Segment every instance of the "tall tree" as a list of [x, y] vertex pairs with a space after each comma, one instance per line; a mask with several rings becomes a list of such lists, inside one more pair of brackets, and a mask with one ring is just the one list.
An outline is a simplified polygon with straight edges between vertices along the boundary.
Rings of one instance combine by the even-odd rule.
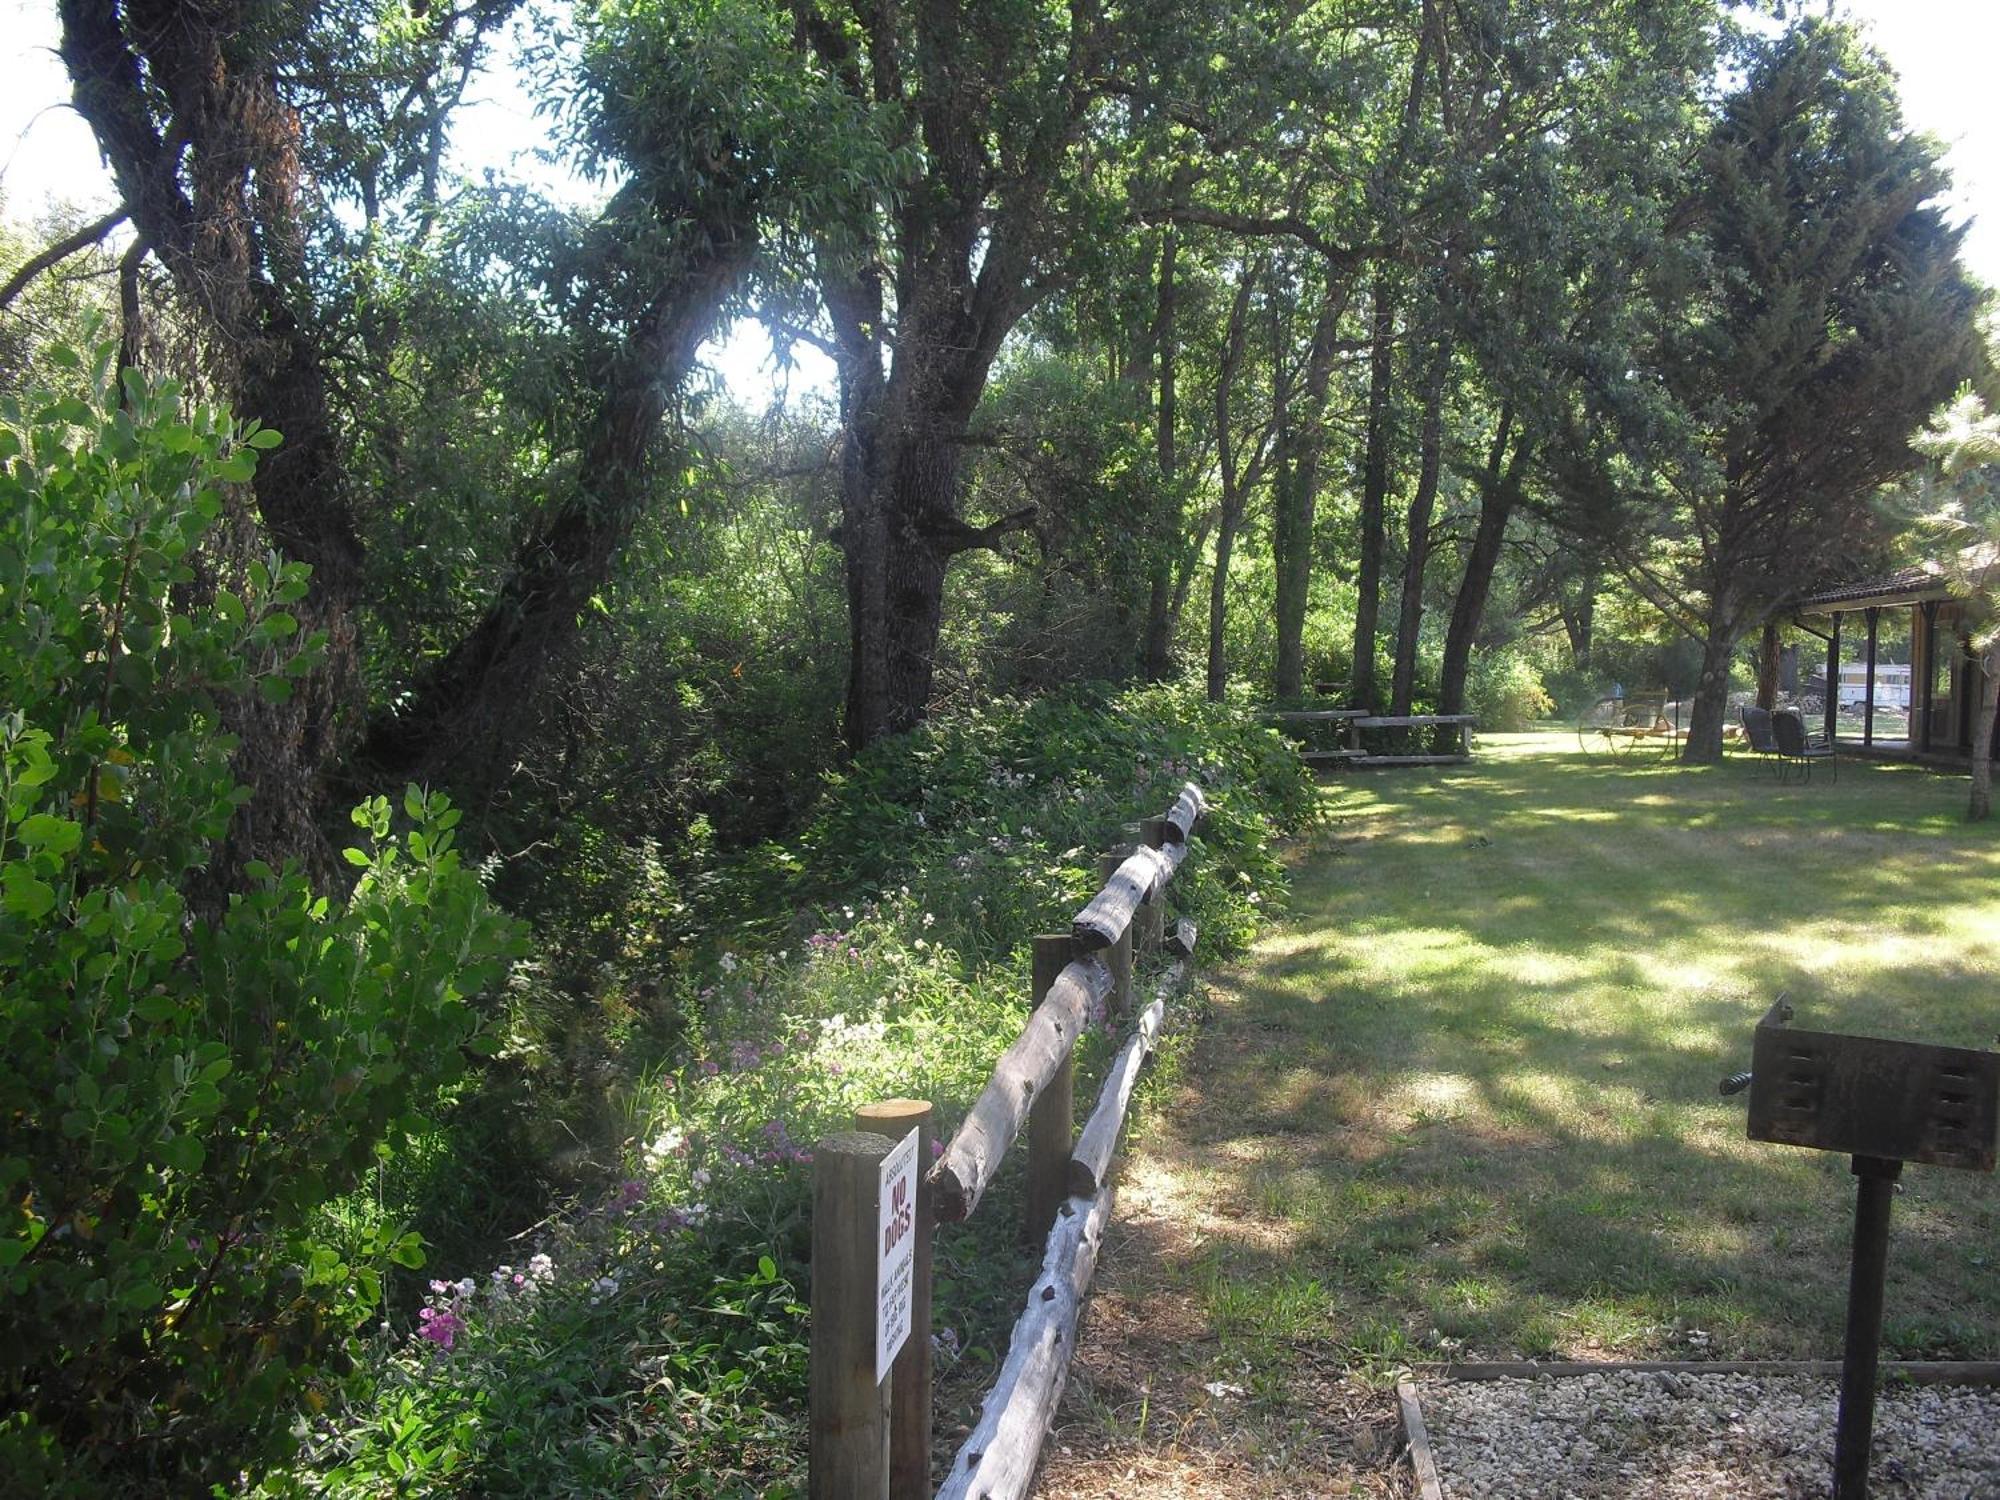
[[1275, 581], [1276, 652], [1273, 687], [1279, 700], [1301, 698], [1305, 688], [1303, 637], [1311, 579], [1321, 457], [1325, 447], [1328, 394], [1340, 346], [1339, 333], [1350, 283], [1333, 282], [1323, 291], [1298, 389], [1275, 438], [1276, 450], [1273, 496], [1272, 546]]
[[1946, 493], [1929, 496], [1937, 502], [1916, 519], [1916, 537], [1933, 552], [1932, 565], [1950, 585], [1977, 662], [1978, 699], [1974, 709], [1968, 820], [1981, 821], [1991, 816], [1992, 752], [1996, 717], [2000, 717], [2000, 421], [1989, 412], [1983, 399], [1967, 387], [1917, 435], [1916, 446], [1937, 462]]
[[1744, 42], [1743, 85], [1724, 100], [1702, 154], [1696, 214], [1706, 261], [1698, 283], [1669, 309], [1659, 349], [1658, 374], [1681, 414], [1683, 442], [1658, 470], [1673, 500], [1647, 554], [1625, 545], [1620, 559], [1651, 600], [1701, 644], [1702, 660], [1685, 755], [1690, 762], [1719, 760], [1730, 668], [1739, 639], [1781, 598], [1810, 588], [1851, 563], [1859, 542], [1878, 528], [1867, 503], [1880, 487], [1919, 462], [1908, 439], [1927, 413], [1979, 368], [1983, 358], [1976, 325], [1981, 298], [1956, 259], [1960, 236], [1935, 205], [1949, 184], [1933, 143], [1904, 129], [1891, 73], [1845, 26], [1809, 20], [1773, 39]]
[[854, 101], [885, 122], [893, 147], [911, 167], [907, 179], [856, 204], [875, 224], [865, 246], [821, 244], [819, 286], [837, 350], [843, 431], [841, 528], [850, 621], [846, 735], [854, 749], [914, 726], [929, 704], [947, 571], [953, 559], [1031, 522], [1031, 511], [975, 526], [963, 516], [962, 470], [968, 427], [1004, 338], [1050, 289], [1072, 221], [1067, 196], [1082, 174], [1078, 160], [1118, 35], [1117, 23], [1089, 2], [1059, 10], [1028, 0], [973, 7], [937, 0], [910, 7], [792, 0], [795, 42], [800, 54], [838, 79]]
[[[1226, 640], [1227, 587], [1234, 546], [1252, 491], [1260, 480], [1270, 451], [1275, 413], [1261, 421], [1245, 420], [1237, 405], [1246, 378], [1248, 329], [1256, 287], [1266, 268], [1261, 261], [1244, 265], [1239, 272], [1214, 389], [1214, 426], [1219, 498], [1214, 563], [1211, 571], [1206, 686], [1210, 701], [1221, 701], [1227, 685]], [[1285, 374], [1273, 370], [1273, 408], [1283, 407]]]

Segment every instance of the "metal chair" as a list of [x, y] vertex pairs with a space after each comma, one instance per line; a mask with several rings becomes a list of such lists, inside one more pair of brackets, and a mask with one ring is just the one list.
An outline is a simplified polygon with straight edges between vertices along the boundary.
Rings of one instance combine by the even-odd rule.
[[1838, 763], [1833, 746], [1823, 740], [1815, 740], [1808, 736], [1801, 716], [1796, 710], [1775, 710], [1771, 715], [1771, 726], [1779, 761], [1781, 778], [1795, 767], [1803, 780], [1809, 781], [1815, 765], [1825, 765], [1836, 781], [1838, 773]]
[[1745, 737], [1752, 751], [1760, 758], [1760, 762], [1770, 766], [1775, 773], [1782, 771], [1783, 766], [1772, 727], [1772, 711], [1746, 703], [1739, 711]]

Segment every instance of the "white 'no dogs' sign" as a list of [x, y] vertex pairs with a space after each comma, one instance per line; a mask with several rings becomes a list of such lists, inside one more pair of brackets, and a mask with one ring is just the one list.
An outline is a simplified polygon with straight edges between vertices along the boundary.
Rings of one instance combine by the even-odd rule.
[[914, 1129], [881, 1160], [878, 1193], [878, 1258], [875, 1378], [878, 1384], [887, 1377], [891, 1364], [910, 1335], [913, 1292], [918, 1132]]

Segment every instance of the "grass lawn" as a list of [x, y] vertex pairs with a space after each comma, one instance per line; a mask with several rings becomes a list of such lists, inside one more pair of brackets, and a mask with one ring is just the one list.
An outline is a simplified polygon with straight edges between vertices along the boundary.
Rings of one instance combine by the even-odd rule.
[[[1742, 1099], [1720, 1100], [1716, 1080], [1748, 1063], [1753, 1023], [1781, 990], [1796, 1004], [1798, 1025], [1992, 1047], [2000, 1030], [2000, 828], [1963, 824], [1964, 780], [1849, 761], [1837, 782], [1782, 787], [1743, 761], [1707, 770], [1579, 752], [1573, 735], [1487, 736], [1478, 763], [1442, 773], [1353, 774], [1327, 786], [1331, 826], [1298, 860], [1295, 914], [1218, 983], [1217, 1012], [1157, 1143], [1205, 1214], [1183, 1271], [1220, 1338], [1259, 1343], [1332, 1338], [1362, 1362], [1480, 1355], [1838, 1357], [1852, 1196], [1846, 1157], [1746, 1141]], [[1904, 1357], [2000, 1357], [2000, 1192], [1986, 1175], [1913, 1166], [1896, 1205], [1885, 1342]]]

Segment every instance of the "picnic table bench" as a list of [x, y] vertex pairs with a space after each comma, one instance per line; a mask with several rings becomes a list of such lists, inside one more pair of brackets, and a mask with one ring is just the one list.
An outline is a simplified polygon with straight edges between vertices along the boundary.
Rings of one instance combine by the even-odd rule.
[[[1269, 716], [1282, 723], [1335, 723], [1345, 727], [1347, 744], [1341, 748], [1301, 750], [1301, 758], [1310, 764], [1332, 763], [1359, 766], [1399, 766], [1464, 763], [1471, 759], [1470, 732], [1478, 717], [1471, 714], [1436, 715], [1378, 715], [1359, 709], [1275, 710]], [[1440, 728], [1455, 729], [1458, 749], [1450, 753], [1422, 754], [1384, 754], [1372, 752], [1362, 745], [1361, 732], [1370, 729]]]

